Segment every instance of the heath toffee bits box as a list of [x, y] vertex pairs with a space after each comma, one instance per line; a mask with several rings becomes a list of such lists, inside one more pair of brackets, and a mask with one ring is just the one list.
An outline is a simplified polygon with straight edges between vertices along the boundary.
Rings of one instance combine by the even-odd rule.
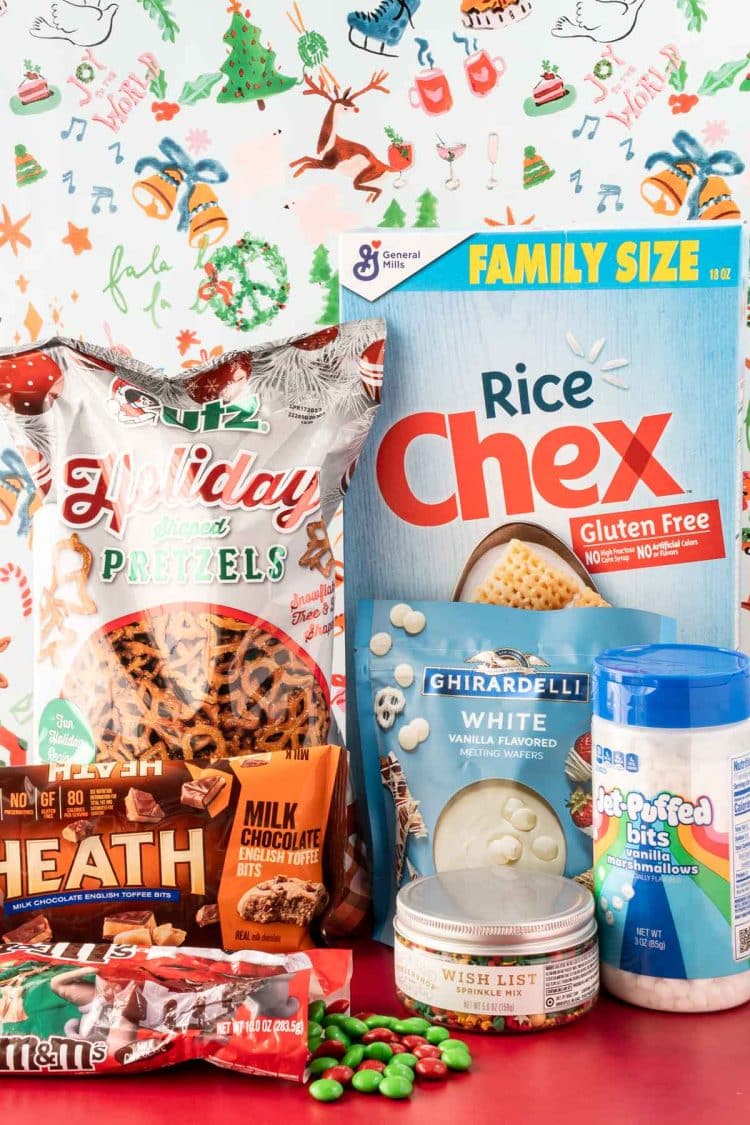
[[[386, 317], [389, 333], [388, 376], [380, 408], [345, 505], [347, 611], [353, 618], [361, 598], [459, 600], [541, 608], [606, 604], [655, 611], [677, 618], [679, 639], [734, 647], [737, 641], [740, 483], [738, 424], [740, 394], [744, 243], [741, 225], [699, 222], [641, 230], [534, 232], [524, 229], [466, 235], [404, 230], [346, 234], [342, 246], [343, 317]], [[380, 389], [364, 354], [362, 376], [376, 398]]]

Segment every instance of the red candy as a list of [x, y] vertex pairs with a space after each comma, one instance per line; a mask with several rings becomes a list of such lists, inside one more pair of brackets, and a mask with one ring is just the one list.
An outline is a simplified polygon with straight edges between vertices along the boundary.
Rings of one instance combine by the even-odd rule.
[[433, 1057], [424, 1057], [419, 1060], [415, 1067], [415, 1071], [418, 1077], [424, 1080], [431, 1081], [436, 1081], [444, 1079], [448, 1074], [448, 1068], [446, 1064], [441, 1058]]
[[375, 1028], [370, 1030], [362, 1036], [360, 1042], [366, 1045], [376, 1042], [385, 1042], [390, 1044], [393, 1038], [393, 1034], [391, 1030], [387, 1028]]
[[326, 1039], [317, 1047], [313, 1053], [312, 1058], [329, 1057], [340, 1059], [344, 1056], [348, 1049], [347, 1045], [336, 1040], [330, 1040]]
[[385, 1069], [386, 1064], [380, 1060], [372, 1059], [366, 1059], [358, 1066], [357, 1070], [375, 1070], [382, 1073]]
[[391, 1040], [388, 1044], [391, 1048], [394, 1055], [397, 1055], [403, 1053], [407, 1053], [407, 1048], [404, 1043], [396, 1040]]
[[340, 1065], [331, 1067], [324, 1071], [321, 1077], [325, 1079], [333, 1079], [345, 1086], [349, 1084], [354, 1073], [353, 1069], [347, 1066]]
[[420, 1060], [433, 1059], [441, 1059], [441, 1053], [438, 1047], [427, 1043], [426, 1044], [415, 1046], [412, 1053]]
[[404, 1036], [402, 1040], [403, 1044], [411, 1051], [416, 1047], [424, 1045], [428, 1045], [428, 1041], [424, 1036], [413, 1034]]
[[349, 1008], [349, 1002], [345, 999], [339, 999], [328, 1004], [326, 1008], [326, 1015], [339, 1014], [345, 1014]]

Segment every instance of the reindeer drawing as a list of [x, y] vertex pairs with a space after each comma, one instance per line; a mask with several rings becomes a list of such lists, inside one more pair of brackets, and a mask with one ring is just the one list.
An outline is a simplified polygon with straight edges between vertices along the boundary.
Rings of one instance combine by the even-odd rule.
[[387, 77], [387, 71], [376, 71], [372, 76], [369, 83], [361, 89], [353, 92], [350, 87], [341, 91], [335, 83], [331, 92], [323, 82], [319, 85], [314, 82], [309, 73], [305, 73], [304, 79], [308, 89], [303, 91], [304, 95], [318, 95], [330, 102], [320, 132], [317, 145], [317, 156], [304, 156], [292, 162], [289, 167], [296, 168], [295, 178], [310, 170], [338, 170], [353, 179], [353, 185], [356, 190], [366, 192], [368, 202], [374, 202], [383, 191], [373, 183], [389, 172], [398, 170], [378, 159], [366, 145], [340, 136], [338, 132], [338, 123], [342, 115], [359, 112], [356, 100], [369, 91], [376, 90], [385, 93], [389, 92], [383, 83]]

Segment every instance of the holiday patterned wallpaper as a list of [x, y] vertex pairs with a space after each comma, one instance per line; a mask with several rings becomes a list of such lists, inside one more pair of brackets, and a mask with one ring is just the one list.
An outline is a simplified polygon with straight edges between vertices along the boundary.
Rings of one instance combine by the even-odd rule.
[[[643, 224], [679, 217], [710, 222], [750, 212], [750, 14], [746, 4], [704, 0], [270, 0], [119, 0], [0, 0], [0, 40], [5, 60], [0, 98], [0, 346], [27, 344], [58, 333], [120, 348], [170, 372], [190, 368], [227, 349], [337, 320], [336, 235], [352, 226], [475, 228], [520, 224]], [[29, 737], [33, 587], [28, 542], [38, 480], [1, 433], [0, 441], [0, 720], [23, 740]], [[0, 731], [0, 762], [22, 752], [14, 736]], [[750, 612], [750, 563], [743, 592]]]

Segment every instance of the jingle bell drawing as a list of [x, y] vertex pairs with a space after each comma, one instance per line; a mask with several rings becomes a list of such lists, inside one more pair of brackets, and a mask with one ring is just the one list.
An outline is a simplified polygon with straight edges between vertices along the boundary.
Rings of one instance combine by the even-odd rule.
[[648, 172], [657, 164], [662, 163], [667, 166], [646, 177], [641, 184], [641, 196], [655, 213], [669, 217], [676, 216], [687, 204], [688, 218], [709, 221], [738, 219], [741, 213], [725, 177], [741, 174], [745, 166], [737, 154], [729, 150], [720, 150], [710, 155], [691, 134], [683, 130], [675, 135], [673, 142], [676, 152], [661, 151], [654, 153], [647, 159], [645, 166]]
[[187, 230], [189, 244], [194, 247], [214, 245], [226, 235], [230, 223], [211, 185], [226, 182], [229, 173], [217, 160], [205, 159], [194, 162], [179, 144], [167, 137], [158, 146], [164, 159], [149, 156], [139, 159], [135, 166], [136, 175], [151, 169], [151, 174], [137, 181], [132, 187], [132, 197], [148, 216], [160, 220], [168, 220], [177, 208], [179, 216], [177, 230]]

